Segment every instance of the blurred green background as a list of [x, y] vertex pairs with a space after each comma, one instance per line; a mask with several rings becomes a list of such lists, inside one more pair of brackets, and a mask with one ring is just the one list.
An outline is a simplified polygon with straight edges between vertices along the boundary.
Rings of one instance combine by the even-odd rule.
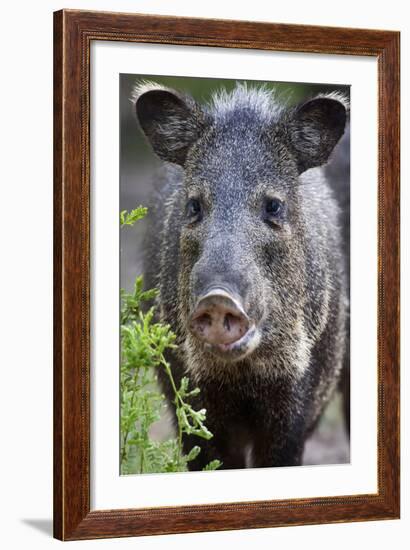
[[[232, 90], [239, 81], [230, 79], [190, 78], [185, 77], [121, 74], [120, 79], [120, 210], [130, 210], [141, 204], [145, 205], [149, 196], [153, 181], [161, 169], [162, 162], [155, 156], [138, 126], [137, 120], [130, 100], [134, 86], [141, 80], [150, 80], [189, 93], [200, 103], [207, 103], [214, 92], [221, 89]], [[341, 409], [340, 395], [336, 394], [322, 418], [315, 432], [306, 444], [304, 459], [304, 464], [330, 464], [350, 462], [350, 447], [345, 433]], [[121, 233], [121, 242], [120, 277], [121, 287], [130, 291], [137, 275], [142, 274], [142, 240], [144, 232], [144, 219]], [[351, 87], [322, 84], [314, 84], [256, 81], [246, 81], [249, 86], [263, 85], [274, 90], [277, 98], [289, 105], [293, 105], [317, 94], [338, 91], [349, 97]], [[168, 418], [162, 420], [153, 427], [152, 438], [163, 439], [169, 436], [172, 429]]]

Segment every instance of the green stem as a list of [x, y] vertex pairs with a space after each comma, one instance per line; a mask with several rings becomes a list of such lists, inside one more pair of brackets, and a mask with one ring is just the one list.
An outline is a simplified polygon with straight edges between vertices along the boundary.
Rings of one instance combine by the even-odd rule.
[[[177, 389], [172, 373], [169, 363], [166, 360], [162, 353], [160, 356], [160, 362], [164, 367], [171, 384], [172, 388], [174, 392], [175, 398], [174, 402], [178, 412], [185, 406], [185, 403], [181, 397]], [[178, 462], [183, 453], [182, 444], [182, 428], [181, 423], [182, 422], [178, 421], [178, 446], [176, 450], [176, 454], [175, 458]], [[177, 417], [179, 421], [179, 413]]]
[[[127, 441], [130, 429], [129, 425], [127, 428], [124, 434], [123, 439], [123, 446], [121, 456], [121, 464], [125, 461], [127, 460]], [[133, 379], [133, 390], [131, 398], [131, 407], [133, 407], [137, 390], [137, 385], [138, 371], [139, 370], [135, 369], [135, 373]]]
[[144, 449], [144, 445], [142, 445], [141, 448], [140, 466], [140, 472], [141, 474], [144, 473], [144, 465], [145, 458]]

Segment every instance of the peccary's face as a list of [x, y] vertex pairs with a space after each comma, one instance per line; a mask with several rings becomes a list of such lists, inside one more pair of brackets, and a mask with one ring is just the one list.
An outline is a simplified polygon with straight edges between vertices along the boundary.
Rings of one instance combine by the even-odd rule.
[[[189, 288], [189, 293], [183, 293], [185, 318], [193, 335], [206, 349], [226, 359], [239, 359], [250, 353], [262, 343], [264, 329], [270, 328], [275, 317], [282, 314], [290, 297], [294, 264], [298, 256], [291, 238], [297, 230], [297, 197], [291, 190], [297, 179], [297, 169], [285, 150], [275, 151], [268, 136], [261, 134], [258, 127], [252, 128], [250, 119], [245, 125], [229, 121], [225, 127], [213, 126], [191, 151], [186, 166], [184, 182], [184, 224], [181, 235], [181, 255], [184, 273], [180, 288]], [[285, 298], [283, 281], [287, 281]]]
[[303, 194], [298, 186], [299, 175], [306, 169], [324, 163], [344, 130], [346, 115], [344, 106], [336, 99], [318, 98], [290, 112], [279, 110], [275, 104], [266, 104], [266, 93], [258, 95], [240, 87], [231, 97], [225, 97], [223, 104], [203, 111], [193, 100], [173, 91], [155, 88], [138, 94], [136, 106], [140, 124], [158, 155], [165, 160], [179, 164], [184, 168], [183, 188], [174, 199], [182, 222], [180, 242], [179, 311], [193, 345], [225, 361], [236, 361], [261, 348], [274, 353], [273, 341], [284, 331], [290, 331], [298, 321], [296, 304], [303, 304], [302, 276], [305, 268], [303, 248], [304, 235]]

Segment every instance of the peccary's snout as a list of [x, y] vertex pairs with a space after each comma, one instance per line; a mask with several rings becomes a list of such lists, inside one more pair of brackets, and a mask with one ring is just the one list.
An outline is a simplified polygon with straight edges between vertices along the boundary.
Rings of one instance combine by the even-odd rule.
[[193, 334], [201, 340], [214, 346], [224, 346], [235, 343], [243, 337], [248, 331], [250, 322], [239, 301], [223, 289], [215, 288], [199, 299], [190, 319], [189, 326]]

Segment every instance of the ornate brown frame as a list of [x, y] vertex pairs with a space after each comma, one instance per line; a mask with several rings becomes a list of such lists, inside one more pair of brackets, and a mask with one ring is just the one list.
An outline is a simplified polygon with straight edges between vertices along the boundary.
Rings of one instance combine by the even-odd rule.
[[[399, 445], [399, 134], [399, 33], [388, 31], [167, 17], [144, 15], [64, 10], [54, 13], [54, 352], [54, 537], [66, 540], [324, 523], [398, 518], [400, 506]], [[92, 40], [126, 41], [237, 48], [375, 56], [378, 62], [379, 112], [378, 221], [378, 493], [326, 498], [318, 498], [120, 510], [90, 510], [89, 485], [90, 454], [89, 449], [90, 405], [89, 269], [90, 265], [89, 226], [90, 221], [89, 198], [90, 191], [89, 108], [90, 45]]]

